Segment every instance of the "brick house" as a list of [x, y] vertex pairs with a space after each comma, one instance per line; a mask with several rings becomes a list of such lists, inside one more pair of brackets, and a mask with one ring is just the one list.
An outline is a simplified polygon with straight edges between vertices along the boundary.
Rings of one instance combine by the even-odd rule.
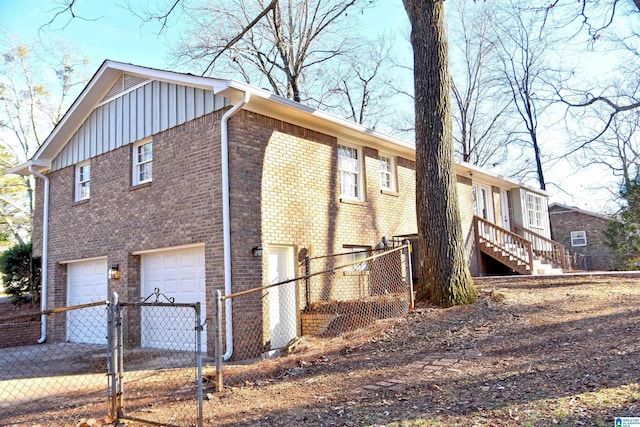
[[605, 243], [605, 237], [604, 232], [612, 220], [609, 216], [553, 202], [549, 207], [553, 239], [563, 244], [572, 255], [576, 263], [575, 268], [582, 270], [612, 270], [612, 261], [611, 250]]
[[[213, 317], [213, 295], [217, 288], [229, 293], [255, 288], [273, 279], [296, 276], [296, 256], [303, 248], [312, 254], [326, 254], [375, 247], [383, 238], [416, 234], [414, 145], [242, 83], [170, 72], [106, 60], [32, 159], [8, 171], [37, 177], [34, 254], [43, 258], [46, 294], [42, 304], [48, 308], [104, 300], [111, 291], [118, 291], [121, 300], [138, 300], [158, 289], [182, 302], [202, 301], [208, 319]], [[459, 199], [471, 271], [473, 275], [490, 274], [498, 265], [477, 248], [476, 222], [483, 217], [483, 228], [514, 230], [518, 227], [550, 238], [546, 194], [463, 163], [457, 166]], [[226, 311], [233, 328], [255, 324], [268, 342], [269, 326], [264, 304], [258, 302]], [[227, 335], [227, 357], [245, 339], [238, 333]], [[106, 271], [117, 268], [120, 278], [108, 279]], [[53, 325], [44, 326], [42, 335], [52, 334]], [[62, 336], [71, 341], [77, 340], [68, 329]]]

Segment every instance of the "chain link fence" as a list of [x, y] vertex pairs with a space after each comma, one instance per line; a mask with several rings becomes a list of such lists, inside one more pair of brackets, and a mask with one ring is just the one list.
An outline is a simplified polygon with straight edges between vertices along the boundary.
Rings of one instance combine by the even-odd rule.
[[37, 322], [43, 312], [24, 313], [0, 319], [0, 328], [3, 332], [4, 348], [0, 348], [0, 411], [2, 415], [1, 424], [16, 426], [62, 426], [87, 424], [98, 425], [108, 422], [106, 359], [107, 307], [106, 302], [45, 311], [50, 332], [44, 344], [38, 344], [33, 340], [31, 345], [24, 345], [19, 334], [23, 324]]
[[[356, 335], [372, 333], [386, 319], [406, 316], [413, 302], [409, 244], [393, 249], [352, 252], [311, 258], [307, 257], [300, 266], [303, 275], [290, 280], [222, 297], [218, 302], [219, 312], [224, 313], [223, 300], [231, 300], [233, 305], [233, 352], [230, 362], [224, 365], [224, 379], [216, 378], [217, 387], [221, 388], [221, 382], [231, 386], [241, 386], [275, 378], [283, 374], [282, 366], [269, 360], [277, 355], [291, 353], [302, 347], [315, 349], [321, 355], [336, 351], [347, 346]], [[224, 329], [222, 325], [215, 330]], [[247, 359], [255, 363], [248, 364]]]
[[[164, 296], [156, 289], [154, 302], [118, 303], [116, 295], [110, 303], [102, 302], [22, 314], [0, 318], [0, 330], [4, 332], [0, 354], [0, 425], [23, 426], [110, 426], [122, 420], [135, 421], [145, 424], [172, 426], [202, 426], [202, 351], [206, 351], [206, 343], [201, 342], [200, 304], [178, 304], [169, 299], [159, 301]], [[19, 336], [26, 323], [34, 323], [45, 313], [48, 333], [45, 343], [26, 345]]]

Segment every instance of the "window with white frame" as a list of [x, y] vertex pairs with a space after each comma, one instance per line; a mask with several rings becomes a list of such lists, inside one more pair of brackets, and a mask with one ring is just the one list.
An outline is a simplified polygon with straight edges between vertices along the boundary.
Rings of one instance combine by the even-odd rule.
[[344, 270], [352, 272], [360, 272], [369, 270], [369, 264], [367, 260], [365, 260], [371, 256], [371, 247], [367, 246], [363, 246], [345, 245], [345, 249], [349, 251], [344, 260], [344, 264], [351, 264]]
[[526, 199], [527, 201], [527, 210], [528, 222], [529, 226], [536, 228], [543, 228], [543, 200], [542, 196], [530, 193], [527, 193]]
[[75, 172], [75, 201], [87, 200], [90, 196], [90, 163], [89, 161], [76, 165]]
[[570, 232], [571, 240], [571, 246], [573, 247], [586, 246], [587, 244], [586, 235], [586, 231], [582, 230], [583, 231], [572, 231]]
[[363, 196], [362, 169], [362, 162], [361, 153], [358, 148], [341, 145], [338, 145], [338, 165], [340, 180], [340, 196], [347, 199], [362, 200]]
[[384, 154], [380, 154], [379, 157], [380, 179], [380, 185], [382, 190], [396, 192], [395, 167], [395, 158], [391, 156]]
[[134, 144], [133, 150], [133, 185], [141, 184], [152, 181], [153, 151], [152, 141], [147, 140]]

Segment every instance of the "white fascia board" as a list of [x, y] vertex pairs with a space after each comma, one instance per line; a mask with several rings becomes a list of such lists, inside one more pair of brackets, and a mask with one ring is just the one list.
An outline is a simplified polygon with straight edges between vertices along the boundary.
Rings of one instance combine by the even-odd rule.
[[354, 143], [364, 139], [394, 152], [400, 151], [403, 155], [413, 160], [415, 156], [415, 148], [414, 144], [369, 128], [354, 122], [338, 117], [326, 112], [274, 94], [266, 90], [258, 88], [236, 81], [229, 81], [227, 90], [221, 92], [221, 96], [227, 96], [233, 100], [240, 97], [239, 92], [247, 92], [251, 93], [251, 100], [244, 109], [276, 118], [340, 138], [346, 138]]
[[560, 214], [564, 213], [568, 211], [580, 213], [591, 216], [607, 220], [611, 220], [613, 217], [603, 214], [586, 210], [576, 207], [554, 202], [549, 205], [549, 209], [557, 207], [567, 210], [563, 212], [550, 212], [550, 214]]
[[127, 63], [123, 63], [112, 61], [107, 61], [110, 67], [121, 71], [125, 73], [147, 78], [153, 80], [158, 80], [171, 83], [194, 87], [207, 90], [218, 92], [226, 88], [228, 81], [224, 80], [184, 73], [181, 73], [145, 67]]
[[6, 170], [3, 174], [7, 175], [11, 174], [29, 176], [27, 175], [32, 175], [28, 167], [33, 166], [40, 172], [50, 169], [52, 162], [44, 160], [38, 159], [35, 160], [31, 160], [21, 164], [15, 166]]
[[466, 162], [456, 163], [456, 170], [463, 175], [468, 175], [473, 180], [475, 180], [474, 176], [480, 176], [479, 181], [491, 184], [508, 189], [517, 188], [522, 188], [535, 193], [548, 197], [550, 195], [546, 191], [532, 187], [523, 183], [505, 177]]

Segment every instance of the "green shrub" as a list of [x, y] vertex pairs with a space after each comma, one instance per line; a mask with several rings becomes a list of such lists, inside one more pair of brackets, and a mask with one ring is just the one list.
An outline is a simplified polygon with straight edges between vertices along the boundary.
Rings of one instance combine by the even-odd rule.
[[32, 243], [26, 244], [18, 244], [10, 248], [0, 255], [0, 271], [3, 276], [3, 284], [5, 291], [11, 298], [12, 302], [16, 304], [30, 299], [35, 303], [39, 301], [40, 293], [40, 259], [32, 259]]

